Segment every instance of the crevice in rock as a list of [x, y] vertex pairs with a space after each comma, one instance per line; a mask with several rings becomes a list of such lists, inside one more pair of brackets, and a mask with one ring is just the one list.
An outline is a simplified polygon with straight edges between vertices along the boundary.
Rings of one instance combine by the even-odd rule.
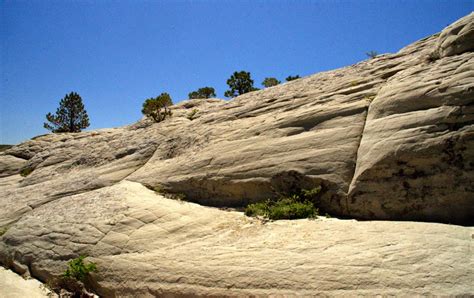
[[142, 165], [138, 167], [132, 172], [127, 175], [119, 181], [115, 182], [118, 183], [125, 180], [130, 176], [145, 166], [155, 154], [159, 148], [160, 147], [156, 144], [155, 143], [156, 148], [154, 149], [152, 154], [150, 154], [150, 156]]
[[[359, 140], [357, 146], [357, 148], [354, 160], [354, 165], [351, 177], [347, 191], [347, 193], [345, 199], [345, 205], [346, 203], [345, 210], [346, 208], [345, 213], [347, 214], [351, 213], [349, 211], [349, 201], [348, 203], [349, 197], [349, 193], [350, 189], [355, 177], [356, 168], [357, 168], [358, 159], [359, 151], [362, 140], [364, 133], [367, 121], [368, 114], [370, 109], [370, 107], [373, 101], [372, 101], [367, 105], [366, 112], [364, 119], [364, 124], [363, 124]], [[375, 96], [374, 101], [377, 96], [377, 94], [375, 94]]]

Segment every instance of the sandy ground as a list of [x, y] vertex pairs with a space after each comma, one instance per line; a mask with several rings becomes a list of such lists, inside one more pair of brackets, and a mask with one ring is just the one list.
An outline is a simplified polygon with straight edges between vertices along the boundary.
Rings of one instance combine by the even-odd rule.
[[56, 295], [48, 296], [48, 291], [42, 287], [42, 283], [35, 279], [25, 279], [19, 275], [10, 270], [0, 267], [0, 298], [22, 298], [29, 297], [27, 298], [46, 297], [57, 297]]

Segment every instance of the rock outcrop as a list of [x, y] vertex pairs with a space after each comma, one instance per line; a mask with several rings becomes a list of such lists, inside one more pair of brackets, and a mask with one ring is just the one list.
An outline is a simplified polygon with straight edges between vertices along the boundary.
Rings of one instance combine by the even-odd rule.
[[[474, 66], [473, 30], [474, 17], [472, 13], [437, 34], [414, 43], [395, 54], [387, 54], [344, 68], [318, 74], [259, 91], [248, 93], [229, 101], [214, 99], [185, 101], [173, 107], [173, 117], [160, 123], [152, 123], [144, 119], [130, 126], [71, 134], [51, 134], [38, 137], [0, 152], [0, 227], [7, 229], [0, 242], [0, 262], [20, 272], [26, 270], [43, 281], [65, 270], [65, 261], [85, 253], [100, 265], [94, 288], [99, 294], [125, 296], [173, 294], [226, 295], [386, 294], [459, 295], [473, 293], [473, 228], [431, 223], [395, 222], [400, 219], [471, 225], [474, 217]], [[287, 192], [322, 185], [321, 207], [332, 215], [358, 219], [384, 219], [392, 222], [359, 222], [352, 220], [303, 220], [266, 223], [244, 217], [242, 213], [208, 207], [239, 207]], [[166, 199], [145, 187], [185, 195], [186, 199], [206, 206]]]

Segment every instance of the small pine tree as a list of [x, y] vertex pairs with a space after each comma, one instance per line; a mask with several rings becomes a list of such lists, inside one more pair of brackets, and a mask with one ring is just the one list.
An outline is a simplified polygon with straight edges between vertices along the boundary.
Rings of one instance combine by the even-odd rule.
[[295, 80], [300, 78], [300, 76], [299, 75], [293, 76], [291, 76], [291, 75], [287, 77], [286, 80], [286, 81], [290, 81]]
[[234, 97], [253, 91], [260, 90], [253, 86], [254, 81], [251, 78], [250, 72], [241, 71], [239, 72], [234, 72], [232, 76], [226, 81], [230, 88], [231, 89], [226, 91], [224, 95], [227, 97]]
[[215, 90], [214, 88], [210, 87], [202, 87], [204, 88], [200, 88], [196, 91], [190, 92], [188, 95], [189, 99], [205, 99], [209, 98], [216, 97]]
[[[153, 119], [155, 122], [159, 122], [163, 120], [168, 116], [171, 116], [171, 111], [167, 108], [173, 104], [170, 95], [167, 93], [162, 93], [155, 98], [149, 98], [144, 101], [142, 109], [142, 113], [148, 117]], [[162, 111], [163, 108], [163, 113]]]
[[275, 86], [281, 83], [280, 81], [273, 77], [267, 77], [267, 79], [266, 77], [262, 83], [263, 86], [268, 88], [269, 87]]
[[46, 116], [47, 122], [44, 123], [44, 128], [45, 128], [55, 133], [70, 132], [79, 132], [90, 125], [89, 118], [82, 102], [82, 99], [78, 93], [72, 92], [68, 94], [60, 101], [60, 105], [55, 114], [48, 113]]

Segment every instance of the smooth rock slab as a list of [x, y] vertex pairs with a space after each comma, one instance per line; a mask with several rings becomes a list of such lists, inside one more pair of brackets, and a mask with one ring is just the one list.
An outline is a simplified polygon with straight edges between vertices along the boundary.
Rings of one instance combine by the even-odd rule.
[[474, 262], [472, 253], [474, 228], [429, 223], [368, 221], [328, 219], [263, 222], [244, 216], [241, 212], [226, 211], [165, 198], [137, 183], [125, 181], [116, 185], [58, 200], [34, 210], [9, 228], [0, 246], [1, 261], [5, 264], [14, 261], [29, 264], [33, 274], [44, 280], [65, 270], [67, 260], [82, 254], [89, 255], [88, 259], [97, 263], [99, 271], [92, 276], [97, 282], [94, 287], [98, 294], [106, 296], [151, 296], [172, 293], [176, 295], [373, 295], [452, 295], [473, 294]]

